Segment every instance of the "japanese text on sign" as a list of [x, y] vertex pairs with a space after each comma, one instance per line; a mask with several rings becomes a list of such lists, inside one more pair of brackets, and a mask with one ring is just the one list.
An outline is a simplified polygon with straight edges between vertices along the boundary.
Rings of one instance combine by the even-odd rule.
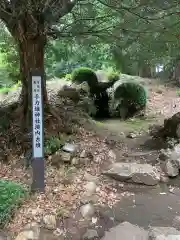
[[41, 77], [39, 76], [32, 76], [32, 99], [33, 125], [33, 152], [34, 158], [42, 158], [43, 156], [43, 136], [42, 113], [42, 94], [41, 81]]

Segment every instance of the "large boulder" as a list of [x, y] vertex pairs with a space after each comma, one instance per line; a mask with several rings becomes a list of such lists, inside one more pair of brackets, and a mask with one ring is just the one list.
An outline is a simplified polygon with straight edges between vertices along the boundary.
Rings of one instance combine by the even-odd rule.
[[60, 91], [59, 89], [58, 95], [59, 97], [68, 98], [72, 100], [72, 101], [76, 103], [80, 101], [80, 93], [78, 92], [76, 88], [73, 88], [68, 86], [64, 86]]
[[175, 114], [171, 117], [172, 118], [166, 119], [164, 121], [164, 125], [158, 129], [157, 128], [157, 132], [155, 132], [153, 136], [157, 137], [168, 138], [166, 137], [174, 138], [178, 138], [179, 140], [180, 136], [180, 112], [179, 112]]
[[164, 172], [170, 177], [175, 177], [179, 175], [179, 169], [175, 162], [174, 162], [169, 159], [165, 161], [163, 168]]
[[129, 163], [116, 163], [112, 164], [109, 170], [104, 172], [104, 174], [113, 178], [117, 180], [124, 181], [133, 182], [133, 183], [149, 185], [152, 186], [158, 184], [158, 183], [160, 180], [160, 174], [156, 168], [149, 164], [145, 164]]
[[127, 240], [148, 240], [148, 232], [145, 230], [139, 227], [128, 222], [124, 222], [111, 229], [110, 230], [109, 232], [106, 232], [105, 237], [101, 240], [120, 240], [118, 239]]

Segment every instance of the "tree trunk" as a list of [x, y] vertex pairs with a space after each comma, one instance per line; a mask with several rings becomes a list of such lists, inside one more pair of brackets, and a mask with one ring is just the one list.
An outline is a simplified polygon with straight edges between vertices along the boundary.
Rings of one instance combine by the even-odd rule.
[[140, 65], [140, 72], [139, 73], [140, 77], [147, 78], [151, 78], [152, 77], [151, 70], [151, 66], [148, 64], [144, 63], [143, 65]]
[[173, 78], [176, 82], [177, 85], [180, 86], [180, 61], [178, 61], [175, 66], [173, 77]]
[[14, 28], [6, 23], [7, 27], [16, 41], [18, 47], [20, 60], [20, 72], [22, 84], [21, 101], [22, 107], [22, 111], [21, 115], [23, 122], [28, 129], [31, 121], [31, 112], [32, 98], [31, 84], [32, 80], [31, 75], [33, 70], [40, 72], [43, 77], [43, 98], [46, 103], [47, 101], [47, 96], [45, 80], [44, 61], [44, 53], [46, 42], [46, 35], [44, 29], [44, 21], [40, 22], [36, 15], [33, 16], [25, 13], [24, 17], [16, 24]]
[[22, 85], [22, 91], [21, 98], [22, 96], [23, 113], [26, 120], [26, 124], [27, 122], [28, 126], [31, 118], [31, 103], [32, 99], [31, 84], [32, 80], [31, 75], [32, 70], [38, 70], [41, 74], [42, 72], [44, 82], [43, 83], [43, 98], [46, 103], [47, 101], [47, 96], [45, 80], [44, 63], [44, 47], [45, 47], [44, 43], [44, 39], [41, 38], [43, 37], [39, 37], [34, 40], [25, 39], [24, 38], [22, 42], [19, 42], [20, 65], [20, 69]]

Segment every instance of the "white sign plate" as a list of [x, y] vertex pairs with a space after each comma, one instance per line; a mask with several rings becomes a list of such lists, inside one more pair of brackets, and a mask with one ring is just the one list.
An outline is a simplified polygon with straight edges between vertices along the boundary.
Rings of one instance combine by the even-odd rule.
[[42, 158], [43, 156], [43, 127], [42, 120], [43, 122], [42, 115], [42, 93], [41, 80], [41, 76], [32, 76], [32, 105], [33, 111], [32, 109], [33, 119], [33, 157], [36, 158]]

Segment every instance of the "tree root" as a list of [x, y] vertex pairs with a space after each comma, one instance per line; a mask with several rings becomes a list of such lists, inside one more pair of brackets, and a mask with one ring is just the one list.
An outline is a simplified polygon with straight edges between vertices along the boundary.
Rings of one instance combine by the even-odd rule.
[[60, 117], [56, 108], [52, 106], [51, 107], [48, 103], [47, 110], [47, 112], [52, 115], [52, 116], [58, 120], [58, 122], [62, 123], [62, 119]]

